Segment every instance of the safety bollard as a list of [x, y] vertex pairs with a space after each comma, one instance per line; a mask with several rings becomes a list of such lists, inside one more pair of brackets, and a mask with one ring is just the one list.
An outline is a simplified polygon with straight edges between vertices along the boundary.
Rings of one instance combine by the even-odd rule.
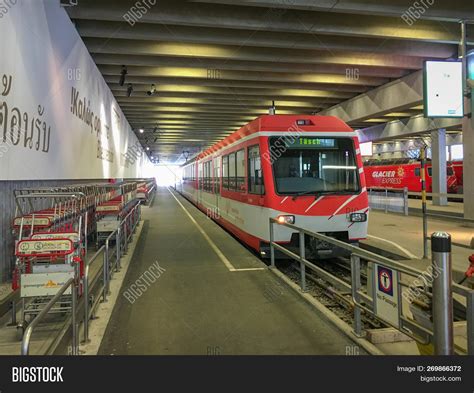
[[432, 266], [433, 288], [432, 306], [434, 339], [433, 337], [435, 355], [454, 355], [453, 322], [452, 274], [451, 265], [451, 235], [445, 232], [436, 232], [431, 235]]

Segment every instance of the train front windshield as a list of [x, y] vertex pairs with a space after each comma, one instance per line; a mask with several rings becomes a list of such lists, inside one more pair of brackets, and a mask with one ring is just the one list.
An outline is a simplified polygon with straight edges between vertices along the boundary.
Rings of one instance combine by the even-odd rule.
[[272, 163], [277, 194], [296, 195], [300, 194], [315, 195], [329, 193], [355, 193], [359, 191], [360, 187], [353, 140], [349, 138], [329, 138], [280, 136], [270, 138], [270, 150], [269, 158]]

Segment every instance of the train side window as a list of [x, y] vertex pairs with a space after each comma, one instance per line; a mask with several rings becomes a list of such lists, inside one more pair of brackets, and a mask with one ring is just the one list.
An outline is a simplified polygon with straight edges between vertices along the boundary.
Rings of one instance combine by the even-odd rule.
[[202, 163], [198, 163], [198, 176], [197, 174], [198, 180], [198, 187], [199, 189], [203, 189], [203, 163], [201, 162]]
[[214, 193], [216, 194], [220, 194], [220, 157], [215, 157], [213, 161], [214, 179]]
[[416, 177], [420, 177], [420, 172], [421, 174], [420, 168], [415, 168], [414, 171]]
[[241, 192], [245, 192], [245, 154], [243, 149], [242, 149], [236, 152], [236, 190]]
[[255, 145], [248, 148], [248, 187], [249, 193], [264, 195], [264, 189], [263, 176], [261, 167], [261, 163], [259, 146]]
[[228, 189], [231, 190], [236, 190], [236, 154], [232, 153], [228, 155], [228, 161], [229, 159], [228, 166], [228, 172], [229, 170], [228, 179]]
[[427, 171], [428, 169], [428, 176], [431, 177], [432, 177], [432, 167], [428, 167]]
[[209, 192], [210, 190], [210, 161], [208, 161], [203, 163], [203, 190]]
[[228, 177], [229, 173], [228, 162], [229, 156], [225, 155], [222, 159], [223, 170], [222, 177], [222, 185], [224, 189], [229, 189], [229, 181]]

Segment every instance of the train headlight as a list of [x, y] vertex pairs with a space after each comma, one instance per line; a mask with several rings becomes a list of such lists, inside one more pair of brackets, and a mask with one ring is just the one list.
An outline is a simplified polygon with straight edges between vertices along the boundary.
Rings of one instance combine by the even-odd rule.
[[354, 213], [350, 214], [350, 221], [353, 222], [366, 222], [367, 220], [367, 214], [365, 213]]
[[278, 218], [277, 219], [278, 223], [283, 224], [285, 223], [290, 224], [294, 224], [295, 222], [295, 216], [293, 215], [280, 215], [276, 217]]

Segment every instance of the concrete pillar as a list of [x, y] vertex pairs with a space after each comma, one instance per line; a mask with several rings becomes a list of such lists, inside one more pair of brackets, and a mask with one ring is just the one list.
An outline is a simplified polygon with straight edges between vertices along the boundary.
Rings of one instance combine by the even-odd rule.
[[[474, 220], [474, 124], [473, 126], [474, 117], [465, 116], [462, 123], [463, 143], [463, 183], [464, 205], [464, 217], [468, 219]], [[471, 104], [467, 98], [465, 99], [469, 102], [465, 103], [465, 108], [471, 108]]]
[[[431, 146], [432, 164], [432, 191], [434, 194], [438, 193], [445, 194], [447, 193], [446, 144], [446, 129], [440, 129], [431, 132], [431, 138], [432, 142]], [[432, 201], [433, 205], [443, 206], [448, 204], [447, 196], [433, 196]]]

